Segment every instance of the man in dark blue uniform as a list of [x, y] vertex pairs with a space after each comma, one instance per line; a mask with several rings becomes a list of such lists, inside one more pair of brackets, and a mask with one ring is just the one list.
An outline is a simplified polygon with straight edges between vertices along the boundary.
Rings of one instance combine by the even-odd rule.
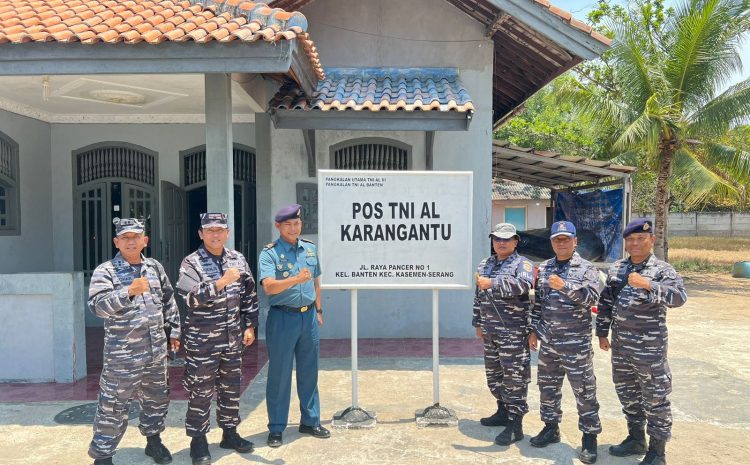
[[[621, 457], [646, 454], [640, 465], [666, 465], [665, 446], [671, 437], [672, 417], [669, 396], [672, 390], [672, 377], [667, 358], [668, 350], [667, 309], [679, 307], [685, 304], [687, 296], [682, 279], [671, 265], [655, 257], [652, 253], [655, 238], [651, 221], [642, 218], [630, 222], [623, 231], [625, 248], [631, 257], [615, 262], [609, 269], [606, 286], [599, 300], [596, 331], [601, 349], [606, 351], [612, 348], [612, 371], [615, 388], [628, 424], [628, 435], [621, 444], [609, 447], [611, 455]], [[647, 449], [644, 427], [646, 423], [650, 441]], [[612, 330], [611, 346], [608, 338], [610, 326]]]
[[531, 262], [516, 251], [519, 239], [514, 225], [507, 223], [496, 224], [491, 235], [493, 255], [481, 262], [477, 270], [472, 324], [476, 327], [477, 336], [483, 340], [485, 367], [488, 386], [496, 399], [498, 408], [493, 415], [481, 419], [480, 424], [487, 426], [503, 426], [507, 427], [496, 437], [495, 442], [500, 445], [508, 445], [523, 438], [522, 419], [528, 411], [527, 395], [530, 378], [530, 355], [527, 340], [529, 333], [529, 291], [533, 286], [533, 267]]
[[220, 447], [244, 453], [252, 452], [253, 444], [239, 436], [236, 429], [241, 420], [239, 412], [240, 398], [242, 349], [255, 341], [254, 329], [257, 325], [258, 306], [255, 281], [243, 254], [225, 247], [229, 237], [227, 215], [223, 213], [203, 213], [201, 217], [201, 228], [198, 232], [203, 242], [197, 250], [182, 261], [177, 287], [187, 306], [184, 340], [187, 354], [183, 384], [189, 394], [186, 418], [186, 434], [191, 437], [190, 454], [194, 465], [210, 465], [211, 461], [206, 435], [209, 431], [211, 402], [215, 393], [217, 406], [217, 423], [224, 430]]
[[566, 375], [574, 393], [579, 417], [578, 426], [582, 433], [582, 446], [578, 456], [583, 463], [595, 463], [597, 459], [597, 436], [602, 430], [596, 393], [596, 381], [593, 364], [591, 306], [596, 304], [599, 298], [598, 272], [593, 264], [583, 259], [575, 250], [577, 243], [575, 226], [566, 220], [552, 224], [550, 239], [556, 256], [540, 264], [535, 291], [535, 302], [531, 312], [532, 332], [529, 337], [529, 343], [532, 350], [537, 351], [538, 340], [542, 342], [538, 360], [538, 383], [540, 391], [540, 415], [546, 426], [538, 435], [529, 439], [532, 446], [543, 447], [560, 441], [559, 423], [562, 417], [561, 401], [563, 380]]
[[264, 247], [259, 256], [259, 281], [269, 298], [270, 307], [266, 324], [266, 343], [269, 360], [267, 387], [266, 391], [269, 435], [267, 442], [270, 447], [282, 446], [282, 434], [287, 425], [290, 403], [292, 366], [296, 359], [296, 377], [301, 416], [299, 432], [319, 438], [330, 438], [330, 432], [320, 425], [320, 405], [318, 389], [319, 341], [318, 326], [323, 325], [319, 280], [321, 270], [316, 247], [313, 243], [299, 237], [302, 229], [301, 206], [295, 204], [280, 209], [275, 216], [275, 226], [279, 232], [279, 238]]

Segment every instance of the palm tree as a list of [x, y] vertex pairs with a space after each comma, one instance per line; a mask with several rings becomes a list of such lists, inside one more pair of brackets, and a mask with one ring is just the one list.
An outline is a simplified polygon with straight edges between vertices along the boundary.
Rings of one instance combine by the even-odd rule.
[[743, 195], [750, 182], [750, 153], [719, 143], [733, 126], [747, 121], [750, 114], [750, 79], [718, 92], [742, 65], [738, 52], [741, 40], [750, 27], [750, 0], [685, 0], [661, 23], [654, 21], [650, 2], [645, 0], [629, 13], [631, 19], [609, 27], [614, 39], [608, 58], [614, 87], [602, 86], [592, 80], [577, 83], [562, 92], [560, 98], [574, 103], [582, 113], [617, 128], [610, 155], [621, 159], [636, 156], [641, 166], [657, 173], [655, 214], [656, 256], [667, 259], [667, 217], [672, 200], [671, 188], [679, 181], [683, 204], [696, 205], [710, 197], [733, 198]]

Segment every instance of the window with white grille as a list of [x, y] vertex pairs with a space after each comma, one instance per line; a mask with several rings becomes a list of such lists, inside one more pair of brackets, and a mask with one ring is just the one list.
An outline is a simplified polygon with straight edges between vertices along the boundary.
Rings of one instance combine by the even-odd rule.
[[18, 170], [19, 166], [19, 156], [18, 143], [0, 131], [0, 235], [16, 235], [20, 234], [20, 220], [19, 181], [20, 179]]

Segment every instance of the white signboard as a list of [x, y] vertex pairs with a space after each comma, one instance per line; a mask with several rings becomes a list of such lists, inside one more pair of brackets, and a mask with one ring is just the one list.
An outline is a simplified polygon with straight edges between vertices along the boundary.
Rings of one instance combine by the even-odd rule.
[[472, 192], [473, 178], [471, 172], [419, 172], [318, 170], [318, 238], [322, 267], [321, 286], [325, 288], [438, 289], [463, 289], [472, 287]]

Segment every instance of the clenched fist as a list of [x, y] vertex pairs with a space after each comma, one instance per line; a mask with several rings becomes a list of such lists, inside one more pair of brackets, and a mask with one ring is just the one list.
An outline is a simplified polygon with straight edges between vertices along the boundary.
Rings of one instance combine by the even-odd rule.
[[131, 284], [128, 288], [128, 295], [132, 297], [138, 295], [145, 293], [149, 291], [149, 284], [148, 279], [144, 277], [140, 277], [133, 280]]
[[633, 272], [628, 275], [628, 284], [633, 287], [636, 288], [650, 289], [651, 283], [649, 279], [642, 276], [638, 272]]
[[236, 268], [230, 268], [225, 271], [222, 277], [217, 280], [216, 285], [217, 289], [221, 290], [228, 285], [239, 280], [241, 275], [240, 271]]
[[549, 287], [556, 290], [560, 290], [564, 287], [565, 283], [565, 281], [557, 275], [555, 274], [554, 274], [549, 276], [548, 283]]
[[307, 268], [303, 268], [296, 277], [299, 283], [304, 283], [312, 279], [312, 275], [309, 269]]

